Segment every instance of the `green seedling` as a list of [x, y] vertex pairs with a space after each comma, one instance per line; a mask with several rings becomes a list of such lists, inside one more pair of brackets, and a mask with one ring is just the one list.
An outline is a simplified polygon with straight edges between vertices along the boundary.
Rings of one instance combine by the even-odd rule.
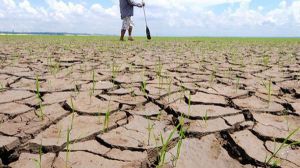
[[110, 113], [110, 103], [109, 101], [107, 112], [106, 110], [104, 122], [103, 131], [107, 131], [108, 127], [109, 127]]
[[141, 91], [145, 94], [143, 95], [147, 96], [147, 94], [146, 90], [147, 84], [145, 80], [143, 80], [141, 84]]
[[112, 67], [112, 79], [114, 80], [116, 78], [119, 71], [119, 67], [120, 68], [116, 63], [114, 60], [111, 67]]
[[268, 95], [268, 103], [272, 102], [271, 101], [272, 93], [272, 83], [271, 78], [268, 82], [268, 83], [263, 82], [263, 84], [264, 86], [267, 91]]
[[151, 133], [154, 128], [154, 124], [152, 122], [152, 125], [149, 119], [148, 120], [148, 125], [147, 129], [148, 133], [148, 147], [150, 144]]
[[175, 165], [174, 163], [175, 168], [177, 166], [177, 162], [179, 159], [181, 151], [182, 144], [183, 140], [185, 137], [186, 130], [184, 130], [184, 119], [182, 115], [181, 118], [180, 125], [179, 136], [179, 140], [177, 144], [177, 148], [176, 152]]
[[163, 76], [162, 75], [163, 63], [162, 65], [161, 61], [159, 57], [158, 63], [156, 65], [156, 75], [159, 77]]
[[51, 63], [50, 61], [51, 66], [51, 70], [50, 71], [52, 75], [57, 76], [55, 75], [59, 72], [60, 68], [60, 63], [59, 62], [54, 60], [54, 62], [52, 62], [52, 59], [50, 59]]
[[1, 82], [0, 85], [0, 92], [3, 92], [5, 89], [5, 84], [4, 86]]
[[181, 136], [177, 144], [177, 147], [176, 154], [174, 166], [175, 168], [177, 165], [177, 161], [178, 161], [180, 156], [181, 150], [183, 139]]
[[35, 80], [36, 88], [36, 97], [40, 100], [38, 101], [42, 101], [41, 97], [40, 88], [39, 78], [37, 74], [36, 76], [36, 82]]
[[162, 79], [162, 75], [163, 65], [161, 62], [160, 57], [157, 63], [155, 68], [156, 76], [158, 77], [159, 83], [159, 89], [163, 88], [162, 87], [162, 83], [163, 83]]
[[91, 104], [92, 103], [93, 91], [92, 89], [89, 89], [89, 101], [90, 99], [89, 104]]
[[43, 121], [44, 119], [44, 115], [46, 114], [44, 114], [42, 102], [40, 100], [39, 105], [39, 112], [40, 112], [39, 116]]
[[71, 130], [69, 127], [67, 130], [67, 138], [66, 151], [67, 149], [66, 154], [66, 158], [65, 167], [68, 168], [69, 157], [70, 153], [70, 136]]
[[75, 109], [73, 101], [73, 99], [71, 96], [71, 108], [72, 112], [71, 125], [71, 131], [73, 129], [73, 125], [75, 114]]
[[145, 79], [145, 71], [143, 68], [143, 80], [141, 84], [141, 90], [144, 94], [146, 97], [147, 95], [146, 89], [147, 85], [147, 81]]
[[95, 71], [93, 68], [92, 77], [92, 93], [95, 94], [95, 88], [96, 84], [95, 75]]
[[44, 119], [44, 115], [43, 111], [42, 100], [40, 91], [40, 87], [39, 78], [37, 74], [36, 77], [36, 82], [35, 80], [36, 88], [36, 98], [38, 99], [39, 103], [39, 109], [40, 115], [38, 116], [42, 118], [43, 121]]
[[270, 61], [270, 56], [268, 55], [264, 55], [263, 58], [263, 62], [264, 66], [268, 66], [268, 65]]
[[157, 168], [161, 168], [163, 167], [165, 163], [165, 159], [167, 151], [168, 146], [170, 142], [173, 137], [174, 134], [177, 130], [179, 126], [179, 125], [176, 127], [175, 127], [168, 137], [166, 141], [164, 139], [161, 133], [160, 136], [160, 137], [162, 145], [162, 149], [160, 150], [159, 159], [159, 163], [157, 167]]
[[43, 156], [42, 147], [42, 141], [39, 147], [39, 159], [38, 160], [36, 159], [32, 159], [35, 161], [36, 165], [37, 168], [42, 168], [42, 154]]
[[[295, 135], [298, 131], [299, 133], [300, 128], [300, 127], [296, 129], [289, 134], [284, 140], [281, 144], [278, 149], [275, 149], [272, 155], [267, 159], [266, 160], [265, 162], [267, 166], [268, 165], [272, 163], [271, 162], [277, 155], [281, 150], [286, 148], [289, 147], [293, 146], [298, 145], [300, 144], [300, 141], [295, 142], [288, 144], [287, 143], [293, 135]], [[275, 164], [277, 163], [273, 163], [273, 165]]]

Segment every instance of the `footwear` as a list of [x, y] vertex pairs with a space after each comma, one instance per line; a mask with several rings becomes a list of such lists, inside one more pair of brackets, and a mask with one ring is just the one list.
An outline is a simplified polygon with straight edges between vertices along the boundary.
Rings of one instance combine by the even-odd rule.
[[124, 39], [120, 38], [120, 41], [126, 41]]
[[130, 41], [134, 41], [135, 40], [131, 37], [128, 37], [129, 42]]

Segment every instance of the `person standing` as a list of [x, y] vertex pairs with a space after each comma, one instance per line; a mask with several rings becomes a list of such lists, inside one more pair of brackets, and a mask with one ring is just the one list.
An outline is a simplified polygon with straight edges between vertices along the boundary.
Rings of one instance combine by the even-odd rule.
[[120, 4], [120, 11], [122, 22], [123, 20], [122, 25], [121, 32], [120, 41], [124, 41], [124, 37], [126, 33], [127, 30], [128, 32], [128, 39], [129, 41], [133, 41], [134, 40], [132, 37], [132, 32], [134, 24], [132, 20], [132, 16], [134, 15], [134, 8], [135, 6], [141, 8], [145, 6], [145, 2], [139, 3], [134, 2], [134, 0], [119, 0]]

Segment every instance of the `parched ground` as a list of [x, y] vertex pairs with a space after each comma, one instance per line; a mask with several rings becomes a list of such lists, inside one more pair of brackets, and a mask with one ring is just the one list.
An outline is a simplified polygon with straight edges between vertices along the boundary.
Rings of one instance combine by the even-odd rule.
[[[109, 38], [93, 37], [68, 37], [0, 36], [0, 167], [23, 168], [41, 167], [46, 168], [124, 168], [155, 167], [160, 164], [164, 167], [192, 168], [203, 167], [217, 168], [222, 167], [300, 167], [300, 129], [300, 90], [300, 41], [295, 39], [161, 39], [148, 42], [141, 40], [134, 42], [119, 42]], [[164, 163], [162, 157], [165, 151]]]

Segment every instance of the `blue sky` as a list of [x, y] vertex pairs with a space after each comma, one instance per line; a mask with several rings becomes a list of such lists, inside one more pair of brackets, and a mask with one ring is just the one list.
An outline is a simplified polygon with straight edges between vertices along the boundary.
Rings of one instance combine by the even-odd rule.
[[[272, 37], [283, 36], [293, 37], [300, 36], [300, 0], [145, 0], [148, 19], [151, 30], [153, 35], [162, 36], [268, 36]], [[56, 32], [91, 33], [101, 34], [118, 35], [121, 27], [121, 20], [119, 14], [118, 0], [90, 0], [86, 1], [82, 0], [0, 0], [0, 31], [5, 31]], [[142, 9], [136, 8], [134, 18], [135, 24], [134, 35], [144, 35], [145, 24], [143, 18]]]

